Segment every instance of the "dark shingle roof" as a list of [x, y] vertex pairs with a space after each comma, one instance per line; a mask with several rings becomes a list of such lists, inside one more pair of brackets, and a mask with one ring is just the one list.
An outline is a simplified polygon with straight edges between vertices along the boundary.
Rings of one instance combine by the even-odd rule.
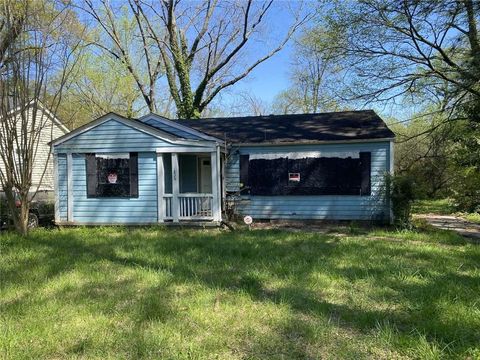
[[218, 138], [233, 143], [283, 143], [287, 142], [304, 143], [319, 141], [334, 141], [368, 139], [393, 138], [394, 134], [386, 125], [382, 119], [372, 110], [354, 111], [308, 114], [277, 115], [218, 118], [210, 118], [191, 120], [175, 120], [180, 124], [184, 125]]

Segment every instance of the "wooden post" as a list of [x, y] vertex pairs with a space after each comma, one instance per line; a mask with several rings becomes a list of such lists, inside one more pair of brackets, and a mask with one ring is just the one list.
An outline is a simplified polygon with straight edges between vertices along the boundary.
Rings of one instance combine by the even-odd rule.
[[173, 194], [172, 201], [172, 212], [173, 222], [179, 222], [180, 213], [179, 194], [179, 172], [178, 153], [171, 153], [172, 165], [172, 196]]
[[60, 203], [59, 198], [59, 192], [58, 165], [58, 155], [54, 153], [53, 156], [54, 181], [54, 193], [55, 201], [54, 205], [55, 219], [54, 219], [57, 224], [60, 220], [60, 216], [59, 207]]
[[69, 222], [73, 222], [73, 167], [73, 160], [72, 153], [67, 153], [67, 221]]
[[164, 197], [165, 189], [164, 162], [163, 153], [157, 153], [157, 204], [158, 222], [163, 222], [165, 217], [165, 204]]
[[[219, 168], [219, 164], [218, 159], [219, 161], [218, 152], [220, 151], [211, 152], [211, 158], [212, 180], [212, 192], [213, 198], [212, 209], [213, 221], [221, 221], [221, 208], [220, 203], [221, 199], [220, 192], [220, 183]], [[219, 150], [218, 146], [216, 150]]]

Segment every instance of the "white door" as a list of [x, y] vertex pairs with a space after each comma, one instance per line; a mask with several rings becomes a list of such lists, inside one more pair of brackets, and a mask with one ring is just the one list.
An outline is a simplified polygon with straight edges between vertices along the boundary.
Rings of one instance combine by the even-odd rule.
[[210, 158], [199, 158], [200, 164], [200, 193], [204, 193], [211, 194], [212, 192], [212, 181], [211, 166], [211, 162]]

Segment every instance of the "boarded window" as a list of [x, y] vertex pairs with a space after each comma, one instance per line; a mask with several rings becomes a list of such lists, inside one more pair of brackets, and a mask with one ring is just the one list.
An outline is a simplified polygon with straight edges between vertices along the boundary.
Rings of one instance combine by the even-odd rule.
[[248, 184], [249, 182], [249, 155], [240, 155], [240, 190], [241, 194], [248, 194], [249, 192]]
[[248, 190], [251, 195], [370, 195], [371, 190], [370, 179], [371, 172], [370, 167], [370, 152], [361, 152], [358, 158], [349, 157], [345, 158], [336, 157], [296, 158], [281, 157], [272, 159], [250, 159], [248, 163]]
[[86, 154], [87, 180], [87, 197], [138, 197], [138, 153], [124, 153], [120, 154]]

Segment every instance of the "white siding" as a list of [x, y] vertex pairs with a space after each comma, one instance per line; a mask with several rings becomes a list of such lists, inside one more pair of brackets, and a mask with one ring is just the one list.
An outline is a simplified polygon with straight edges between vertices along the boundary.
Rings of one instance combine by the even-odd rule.
[[[39, 190], [54, 190], [53, 173], [53, 156], [49, 156], [50, 152], [50, 146], [48, 143], [57, 138], [67, 133], [53, 121], [51, 119], [41, 107], [39, 107], [36, 113], [35, 127], [40, 131], [40, 140], [35, 155], [32, 176], [32, 186], [31, 191], [35, 191], [40, 183], [40, 185]], [[30, 122], [33, 117], [33, 109], [31, 106], [28, 110], [28, 121]], [[17, 130], [19, 134], [22, 128], [20, 118], [18, 115]], [[4, 172], [4, 164], [0, 158], [0, 169]], [[41, 183], [42, 175], [45, 170], [45, 174]]]

